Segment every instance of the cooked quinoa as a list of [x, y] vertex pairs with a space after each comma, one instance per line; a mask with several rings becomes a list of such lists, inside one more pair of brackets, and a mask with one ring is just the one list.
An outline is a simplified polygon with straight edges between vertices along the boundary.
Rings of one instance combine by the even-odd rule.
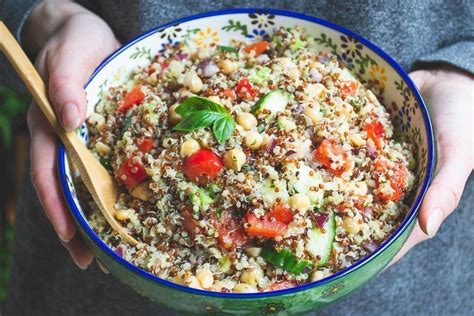
[[157, 276], [186, 286], [213, 291], [244, 293], [282, 289], [321, 279], [349, 266], [370, 253], [395, 230], [404, 218], [408, 208], [404, 201], [414, 182], [412, 144], [393, 140], [393, 127], [388, 113], [377, 97], [344, 67], [334, 55], [317, 52], [300, 29], [279, 29], [270, 40], [250, 44], [234, 40], [229, 47], [216, 46], [208, 50], [195, 51], [184, 45], [168, 46], [145, 67], [136, 68], [125, 82], [106, 89], [87, 123], [90, 131], [90, 149], [114, 176], [123, 189], [116, 204], [117, 218], [140, 243], [136, 247], [126, 244], [111, 227], [87, 196], [89, 223], [100, 237], [124, 259]]

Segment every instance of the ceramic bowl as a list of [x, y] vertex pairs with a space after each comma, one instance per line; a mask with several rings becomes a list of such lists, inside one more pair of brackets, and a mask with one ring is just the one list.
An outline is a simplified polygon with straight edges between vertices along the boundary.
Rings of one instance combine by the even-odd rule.
[[[292, 314], [310, 311], [335, 301], [359, 287], [382, 270], [400, 249], [413, 229], [419, 207], [432, 175], [434, 162], [434, 144], [432, 128], [427, 109], [415, 86], [403, 69], [390, 57], [379, 48], [360, 36], [339, 26], [320, 19], [291, 12], [272, 10], [238, 9], [201, 14], [181, 19], [156, 28], [136, 38], [119, 49], [109, 57], [95, 70], [85, 87], [88, 103], [87, 114], [92, 113], [101, 91], [138, 65], [147, 64], [156, 53], [163, 49], [164, 45], [180, 42], [200, 48], [218, 44], [226, 46], [233, 37], [253, 41], [266, 37], [279, 27], [301, 26], [313, 38], [319, 50], [335, 53], [363, 82], [369, 85], [389, 111], [399, 135], [416, 145], [415, 154], [418, 165], [416, 171], [417, 186], [410, 199], [410, 210], [400, 227], [374, 252], [350, 267], [322, 280], [289, 289], [271, 292], [249, 294], [217, 293], [189, 288], [161, 279], [131, 264], [120, 257], [97, 236], [88, 224], [77, 196], [74, 180], [77, 175], [71, 172], [64, 147], [60, 147], [58, 159], [60, 181], [65, 198], [84, 240], [96, 256], [110, 272], [139, 293], [155, 302], [186, 313], [224, 313], [261, 314], [288, 313]], [[78, 132], [84, 141], [88, 142], [88, 132], [85, 124]]]

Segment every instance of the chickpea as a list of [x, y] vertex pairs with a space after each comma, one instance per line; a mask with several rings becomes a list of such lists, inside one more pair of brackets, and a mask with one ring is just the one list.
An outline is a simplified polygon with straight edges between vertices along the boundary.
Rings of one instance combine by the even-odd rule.
[[183, 81], [183, 85], [188, 88], [191, 92], [195, 93], [200, 92], [203, 86], [203, 83], [199, 76], [194, 72], [189, 72], [184, 76]]
[[134, 197], [139, 199], [143, 201], [148, 201], [150, 197], [150, 193], [149, 182], [142, 182], [134, 188], [132, 189], [131, 194]]
[[222, 72], [227, 75], [232, 73], [237, 70], [238, 67], [236, 63], [230, 60], [226, 59], [222, 60], [221, 60], [218, 65]]
[[311, 276], [311, 281], [313, 282], [318, 281], [326, 277], [326, 274], [322, 271], [314, 271]]
[[108, 155], [110, 153], [111, 149], [108, 145], [100, 141], [98, 141], [95, 145], [97, 151], [101, 156]]
[[255, 131], [251, 131], [249, 132], [248, 132], [244, 139], [244, 142], [246, 146], [252, 149], [257, 149], [262, 145], [263, 141], [263, 135]]
[[366, 183], [364, 182], [356, 182], [355, 185], [354, 192], [356, 195], [363, 196], [367, 195], [368, 191], [368, 188]]
[[258, 247], [250, 247], [246, 249], [246, 252], [248, 256], [256, 258], [257, 257], [260, 255], [262, 248]]
[[202, 269], [196, 273], [196, 276], [202, 287], [206, 289], [210, 288], [213, 285], [214, 281], [213, 275], [211, 271], [208, 269]]
[[359, 147], [365, 144], [366, 143], [364, 139], [358, 134], [350, 134], [349, 137], [350, 142], [356, 147]]
[[290, 197], [288, 201], [291, 208], [295, 209], [299, 211], [303, 212], [309, 209], [310, 207], [310, 202], [309, 198], [306, 195], [298, 193]]
[[220, 103], [219, 104], [221, 103], [220, 97], [219, 99], [219, 96], [212, 95], [214, 96], [209, 96], [208, 99], [216, 103]]
[[189, 287], [197, 289], [202, 289], [201, 285], [199, 281], [196, 276], [191, 275], [185, 278], [185, 284]]
[[264, 276], [263, 271], [260, 266], [256, 265], [255, 267], [249, 268], [242, 272], [240, 279], [241, 282], [254, 286], [258, 284], [261, 284]]
[[322, 95], [323, 92], [327, 90], [326, 89], [324, 85], [320, 83], [317, 83], [313, 84], [308, 84], [304, 89], [304, 91], [306, 95], [306, 99], [309, 100], [315, 100]]
[[311, 120], [313, 124], [317, 124], [322, 118], [323, 116], [319, 109], [319, 106], [316, 106], [316, 104], [311, 104], [313, 105], [308, 105], [304, 108], [303, 113], [305, 115]]
[[240, 280], [241, 282], [254, 286], [257, 284], [257, 274], [255, 270], [256, 269], [251, 268], [249, 269], [247, 269], [241, 273]]
[[239, 293], [252, 293], [257, 292], [257, 291], [256, 287], [245, 283], [238, 283], [233, 289], [234, 292]]
[[210, 288], [210, 290], [217, 292], [222, 292], [223, 288], [229, 289], [229, 291], [232, 287], [231, 284], [228, 284], [222, 281], [216, 281]]
[[256, 118], [253, 114], [245, 112], [241, 112], [237, 114], [237, 123], [242, 126], [245, 130], [249, 130], [257, 126], [258, 124], [258, 122]]
[[185, 273], [181, 272], [182, 273], [178, 273], [173, 279], [173, 283], [174, 282], [181, 285], [186, 285], [185, 280]]
[[223, 163], [226, 168], [231, 169], [238, 171], [240, 171], [243, 165], [245, 164], [246, 160], [246, 156], [244, 152], [239, 148], [235, 148], [226, 152], [223, 157]]
[[191, 155], [201, 149], [199, 142], [193, 139], [188, 139], [182, 143], [180, 151], [181, 156], [186, 157]]
[[169, 107], [168, 112], [168, 118], [170, 123], [174, 125], [175, 124], [179, 123], [181, 120], [182, 119], [180, 115], [176, 113], [176, 108], [180, 105], [177, 103]]
[[194, 94], [185, 87], [184, 87], [179, 90], [178, 91], [180, 97], [184, 98], [184, 97], [188, 98], [196, 95]]
[[130, 219], [130, 212], [127, 210], [118, 210], [115, 215], [117, 219], [121, 221], [125, 221], [129, 219]]
[[343, 221], [343, 226], [347, 233], [348, 232], [350, 234], [357, 234], [361, 229], [361, 224], [359, 223], [358, 222], [356, 218], [349, 217], [345, 217]]
[[101, 130], [105, 125], [106, 121], [104, 116], [98, 113], [92, 113], [88, 120], [90, 125], [91, 130], [96, 132]]

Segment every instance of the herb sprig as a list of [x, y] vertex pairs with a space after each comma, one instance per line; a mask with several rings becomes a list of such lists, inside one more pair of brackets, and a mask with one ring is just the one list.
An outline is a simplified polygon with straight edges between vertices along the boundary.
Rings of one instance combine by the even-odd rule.
[[222, 105], [202, 97], [194, 96], [187, 99], [176, 108], [176, 113], [182, 117], [182, 119], [174, 128], [175, 130], [188, 132], [203, 128], [212, 127], [215, 138], [222, 144], [232, 135], [236, 125], [234, 119]]

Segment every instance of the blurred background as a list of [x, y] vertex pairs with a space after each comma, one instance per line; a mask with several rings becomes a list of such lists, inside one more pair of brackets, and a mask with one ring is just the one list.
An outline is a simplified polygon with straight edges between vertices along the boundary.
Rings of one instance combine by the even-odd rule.
[[12, 250], [13, 232], [13, 225], [15, 218], [15, 212], [16, 202], [27, 157], [28, 143], [28, 131], [26, 121], [26, 114], [30, 101], [30, 97], [16, 92], [4, 86], [0, 85], [0, 307], [6, 297], [6, 285], [9, 279], [10, 273], [10, 262]]

